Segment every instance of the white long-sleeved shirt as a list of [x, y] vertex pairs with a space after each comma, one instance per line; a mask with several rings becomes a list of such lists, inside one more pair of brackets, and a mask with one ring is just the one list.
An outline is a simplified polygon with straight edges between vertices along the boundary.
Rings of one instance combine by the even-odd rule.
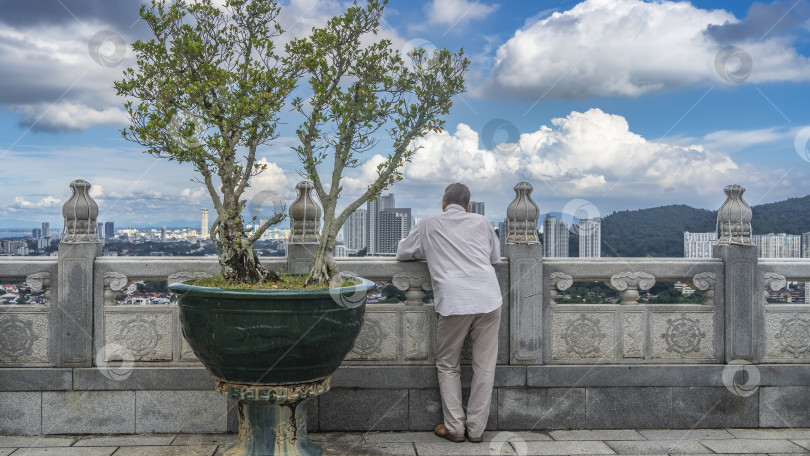
[[488, 313], [495, 310], [502, 305], [502, 296], [493, 265], [500, 261], [499, 241], [489, 221], [482, 215], [467, 212], [458, 204], [448, 204], [443, 213], [427, 217], [418, 223], [408, 236], [398, 243], [397, 260], [426, 260], [431, 278], [436, 311], [443, 316]]

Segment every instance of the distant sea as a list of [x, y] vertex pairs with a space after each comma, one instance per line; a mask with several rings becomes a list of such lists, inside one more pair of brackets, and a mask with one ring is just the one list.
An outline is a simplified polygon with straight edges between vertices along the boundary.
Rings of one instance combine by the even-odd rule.
[[0, 238], [16, 238], [27, 237], [32, 235], [32, 232], [30, 230], [26, 231], [4, 231], [0, 230]]

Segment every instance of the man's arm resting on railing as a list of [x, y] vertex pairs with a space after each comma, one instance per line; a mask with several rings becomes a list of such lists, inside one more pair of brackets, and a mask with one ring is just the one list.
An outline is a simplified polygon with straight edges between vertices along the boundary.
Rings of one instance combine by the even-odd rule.
[[410, 233], [407, 237], [399, 241], [396, 258], [401, 261], [418, 260], [426, 260], [423, 251], [422, 252], [421, 239], [422, 235], [420, 225], [417, 225]]

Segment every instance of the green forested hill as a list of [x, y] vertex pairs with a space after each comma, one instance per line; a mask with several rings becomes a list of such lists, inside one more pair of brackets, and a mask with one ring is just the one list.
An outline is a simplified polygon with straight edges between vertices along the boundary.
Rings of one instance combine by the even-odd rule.
[[[672, 205], [640, 210], [616, 212], [603, 218], [602, 225], [602, 256], [657, 257], [683, 257], [683, 231], [706, 232], [714, 231], [716, 226], [716, 211], [694, 208], [684, 205]], [[752, 207], [753, 216], [752, 225], [754, 234], [780, 233], [799, 234], [810, 232], [810, 195], [783, 201], [759, 205]]]

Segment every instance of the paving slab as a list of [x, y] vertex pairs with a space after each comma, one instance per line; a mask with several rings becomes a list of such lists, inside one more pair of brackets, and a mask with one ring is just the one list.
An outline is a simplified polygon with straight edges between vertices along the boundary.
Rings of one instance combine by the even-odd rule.
[[236, 444], [238, 437], [236, 434], [180, 434], [172, 441], [171, 445], [189, 446], [196, 445], [230, 445], [232, 446]]
[[654, 441], [607, 441], [605, 443], [619, 454], [695, 454], [708, 453], [707, 448], [697, 441], [689, 440], [656, 440]]
[[212, 456], [217, 449], [217, 445], [200, 445], [196, 446], [131, 446], [121, 447], [115, 454], [115, 456]]
[[792, 442], [803, 447], [804, 448], [810, 450], [810, 439], [791, 439]]
[[16, 450], [16, 448], [0, 448], [0, 456], [7, 456], [11, 454], [12, 452]]
[[721, 429], [695, 429], [691, 430], [638, 430], [639, 433], [648, 440], [692, 440], [696, 439], [700, 440], [709, 439], [732, 439], [734, 438], [728, 431]]
[[800, 453], [807, 452], [807, 449], [793, 443], [787, 440], [767, 439], [735, 439], [731, 440], [707, 440], [700, 442], [716, 453]]
[[12, 456], [110, 456], [116, 451], [117, 447], [85, 447], [81, 448], [71, 447], [42, 447], [38, 448], [21, 448], [14, 452]]
[[370, 456], [416, 456], [413, 443], [409, 442], [382, 442], [380, 443], [363, 443], [347, 447], [337, 443], [317, 443], [323, 447], [323, 456], [345, 456], [349, 455], [353, 456], [357, 455]]
[[594, 440], [645, 440], [645, 437], [635, 430], [629, 429], [623, 429], [619, 430], [562, 430], [550, 431], [549, 434], [554, 440], [568, 441], [575, 440], [581, 440], [585, 441]]
[[[548, 442], [526, 442], [526, 456], [545, 455], [578, 455], [615, 454], [615, 452], [603, 442], [597, 441], [550, 441]], [[513, 442], [512, 443], [516, 450], [522, 450], [520, 447], [520, 442]], [[515, 451], [507, 454], [514, 455]], [[524, 453], [517, 453], [522, 455]]]
[[467, 442], [461, 443], [450, 442], [434, 436], [437, 441], [420, 441], [414, 443], [418, 456], [480, 456], [503, 455], [513, 455], [518, 454], [523, 455], [526, 453], [516, 453], [508, 443], [504, 443], [503, 447], [499, 448], [496, 446], [493, 450], [486, 442], [475, 444]]
[[72, 445], [80, 437], [61, 437], [39, 436], [0, 436], [0, 448], [19, 447], [67, 447]]
[[804, 428], [792, 428], [788, 429], [728, 429], [728, 432], [737, 438], [742, 439], [810, 439], [810, 429]]
[[135, 435], [113, 436], [91, 436], [83, 437], [72, 446], [76, 447], [99, 446], [151, 446], [170, 445], [176, 437], [173, 433], [168, 435]]

